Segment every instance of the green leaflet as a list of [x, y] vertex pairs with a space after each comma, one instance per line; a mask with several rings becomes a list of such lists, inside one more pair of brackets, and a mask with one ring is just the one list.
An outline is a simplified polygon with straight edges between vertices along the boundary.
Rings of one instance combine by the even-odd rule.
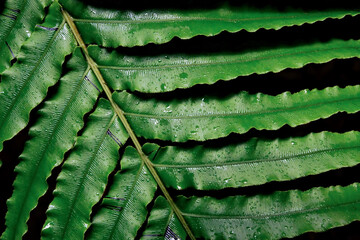
[[44, 99], [47, 93], [47, 89], [58, 81], [61, 73], [61, 67], [66, 55], [70, 54], [75, 46], [75, 41], [68, 27], [63, 20], [60, 10], [60, 6], [55, 2], [51, 6], [48, 14], [42, 27], [37, 28], [30, 39], [23, 45], [22, 50], [19, 54], [17, 63], [3, 73], [0, 85], [0, 152], [3, 147], [3, 141], [10, 139], [26, 126], [29, 120], [29, 112]]
[[[108, 194], [104, 199], [102, 203], [102, 207], [94, 217], [92, 224], [89, 230], [89, 235], [88, 239], [134, 239], [139, 229], [145, 220], [147, 215], [147, 211], [146, 207], [153, 198], [157, 186], [155, 181], [146, 167], [140, 158], [137, 152], [134, 148], [130, 147], [125, 150], [124, 156], [121, 161], [121, 172], [116, 174], [112, 185]], [[151, 158], [157, 149], [150, 146], [145, 151], [146, 154], [150, 154]]]
[[83, 57], [79, 48], [77, 48], [74, 53], [67, 66], [70, 71], [61, 79], [57, 93], [49, 100], [44, 103], [44, 107], [39, 110], [39, 118], [34, 126], [30, 128], [30, 133], [31, 138], [27, 143], [23, 152], [20, 157], [21, 161], [16, 168], [17, 175], [14, 185], [14, 191], [12, 197], [7, 201], [8, 211], [6, 217], [6, 230], [1, 238], [9, 240], [16, 239], [20, 239], [25, 232], [27, 228], [26, 222], [29, 218], [30, 212], [36, 205], [40, 197], [45, 193], [48, 186], [46, 180], [50, 175], [53, 168], [61, 163], [64, 157], [65, 152], [72, 148], [78, 131], [84, 126], [83, 119], [84, 115], [92, 109], [99, 94], [98, 89], [93, 86], [89, 81], [96, 82], [95, 77], [89, 69]]
[[172, 211], [168, 203], [164, 197], [161, 196], [156, 199], [150, 215], [148, 219], [147, 227], [143, 233], [141, 239], [146, 240], [150, 239], [153, 240], [171, 240], [186, 239], [186, 233], [182, 227], [178, 219]]
[[0, 30], [0, 74], [7, 68], [10, 66], [10, 60], [17, 56], [21, 46], [31, 35], [35, 28], [36, 24], [40, 24], [45, 15], [44, 8], [50, 4], [52, 0], [5, 0], [5, 4], [4, 9], [0, 14], [0, 23], [1, 21]]
[[[286, 237], [293, 237], [309, 231], [319, 232], [336, 227], [343, 226], [353, 221], [360, 219], [358, 212], [360, 211], [360, 187], [358, 183], [355, 183], [346, 187], [337, 186], [326, 188], [314, 188], [304, 192], [296, 190], [284, 192], [276, 192], [270, 195], [240, 196], [227, 197], [220, 199], [209, 197], [190, 197], [192, 198], [179, 197], [176, 202], [196, 237], [202, 239], [278, 239]], [[167, 239], [171, 239], [170, 234], [165, 234], [164, 229], [168, 229], [169, 221], [171, 231], [182, 239], [185, 239], [183, 232], [177, 230], [180, 226], [178, 221], [174, 217], [172, 212], [165, 206], [166, 202], [162, 198], [157, 200], [150, 217], [148, 228], [144, 233], [142, 239], [164, 239], [163, 235]], [[160, 237], [148, 237], [149, 234], [156, 235]]]
[[95, 6], [85, 5], [82, 1], [66, 0], [60, 0], [61, 4], [68, 10], [73, 17], [78, 29], [86, 44], [95, 43], [107, 47], [113, 47], [124, 46], [129, 47], [145, 45], [149, 43], [161, 44], [169, 41], [176, 36], [182, 39], [188, 39], [198, 35], [212, 36], [218, 34], [223, 31], [236, 32], [243, 30], [253, 32], [261, 28], [270, 29], [279, 29], [285, 26], [301, 25], [305, 23], [312, 23], [329, 18], [342, 18], [346, 15], [355, 15], [359, 13], [355, 11], [334, 10], [313, 12], [293, 11], [282, 12], [272, 9], [253, 9], [245, 6], [240, 8], [223, 6], [222, 8], [208, 10], [204, 9], [190, 10], [165, 10], [151, 9], [143, 12], [129, 11], [124, 11], [116, 9], [96, 8]]
[[166, 92], [171, 91], [177, 88], [188, 88], [198, 84], [212, 84], [219, 80], [228, 80], [233, 79], [239, 76], [246, 76], [254, 73], [258, 74], [262, 74], [270, 72], [278, 72], [287, 68], [300, 68], [309, 63], [324, 63], [334, 59], [342, 59], [360, 56], [360, 42], [357, 40], [334, 40], [324, 43], [310, 43], [288, 47], [280, 46], [269, 49], [261, 49], [242, 52], [235, 52], [189, 55], [182, 54], [176, 55], [166, 55], [145, 57], [129, 56], [124, 56], [114, 50], [109, 53], [108, 50], [93, 46], [88, 48], [90, 54], [98, 64], [100, 70], [110, 87], [116, 90], [127, 90], [145, 92]]
[[245, 142], [223, 146], [216, 146], [200, 145], [190, 148], [170, 146], [160, 148], [152, 162], [159, 175], [167, 187], [178, 189], [194, 188], [201, 190], [218, 190], [229, 187], [239, 187], [263, 184], [272, 181], [285, 181], [309, 175], [317, 174], [334, 169], [352, 166], [359, 164], [360, 148], [360, 132], [350, 132], [342, 134], [323, 132], [311, 134], [305, 137], [301, 137], [286, 139], [267, 140], [255, 138]]
[[151, 139], [169, 140], [175, 142], [184, 142], [188, 140], [202, 141], [226, 136], [233, 132], [238, 133], [244, 133], [253, 128], [260, 130], [264, 129], [275, 130], [287, 124], [293, 127], [319, 119], [328, 117], [338, 112], [345, 111], [349, 113], [360, 111], [360, 85], [356, 86], [349, 86], [343, 89], [338, 87], [331, 87], [321, 90], [304, 90], [294, 94], [287, 92], [274, 96], [266, 95], [261, 93], [251, 94], [244, 92], [221, 98], [207, 96], [185, 99], [162, 100], [153, 98], [147, 99], [135, 96], [124, 91], [114, 93], [113, 98], [125, 114], [136, 135]]
[[83, 135], [79, 137], [76, 144], [69, 157], [65, 162], [57, 181], [57, 185], [54, 194], [54, 198], [47, 211], [47, 219], [42, 234], [42, 239], [82, 239], [86, 230], [90, 224], [90, 214], [94, 205], [100, 200], [105, 188], [109, 174], [113, 171], [119, 158], [118, 150], [127, 139], [128, 137], [127, 133], [112, 110], [110, 103], [106, 100], [100, 99], [99, 104], [93, 114], [91, 114]]

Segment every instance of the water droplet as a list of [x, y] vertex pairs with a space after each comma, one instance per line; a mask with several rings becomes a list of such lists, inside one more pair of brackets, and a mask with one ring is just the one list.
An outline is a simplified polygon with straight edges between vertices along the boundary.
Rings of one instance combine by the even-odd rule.
[[161, 84], [161, 90], [164, 91], [165, 91], [166, 87], [166, 85], [165, 84]]
[[228, 178], [224, 179], [224, 182], [227, 183], [231, 180], [231, 178]]
[[188, 76], [188, 74], [184, 72], [179, 75], [181, 77], [179, 78], [186, 79]]
[[43, 229], [44, 230], [50, 228], [52, 224], [51, 223], [50, 221]]
[[171, 113], [172, 111], [170, 108], [172, 107], [170, 105], [166, 107], [163, 111], [165, 113]]

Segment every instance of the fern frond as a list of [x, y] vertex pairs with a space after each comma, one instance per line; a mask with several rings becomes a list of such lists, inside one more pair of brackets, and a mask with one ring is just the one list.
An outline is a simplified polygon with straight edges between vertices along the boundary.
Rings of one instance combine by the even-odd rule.
[[[218, 199], [211, 197], [179, 197], [176, 202], [197, 238], [202, 239], [253, 239], [257, 238], [264, 239], [277, 239], [296, 236], [309, 231], [324, 231], [328, 229], [345, 225], [355, 220], [359, 220], [360, 200], [359, 184], [355, 183], [346, 187], [339, 186], [326, 188], [314, 188], [304, 192], [297, 190], [293, 190], [285, 192], [276, 192], [270, 195], [237, 196]], [[165, 239], [176, 239], [176, 235], [183, 239], [187, 239], [180, 224], [163, 198], [159, 197], [156, 201], [149, 220], [148, 228], [144, 233], [142, 239]]]
[[[137, 150], [131, 147], [126, 149], [121, 162], [121, 171], [115, 175], [113, 184], [108, 194], [103, 200], [101, 209], [99, 211], [94, 217], [92, 224], [89, 230], [89, 239], [134, 239], [139, 229], [145, 220], [148, 212], [146, 207], [153, 198], [157, 187], [156, 183], [149, 171], [139, 157]], [[150, 155], [150, 158], [156, 154], [157, 148], [148, 148], [146, 153]]]
[[40, 24], [43, 19], [45, 15], [44, 8], [48, 6], [51, 2], [51, 0], [6, 0], [5, 2], [4, 11], [0, 15], [0, 23], [1, 21], [0, 30], [0, 74], [6, 69], [10, 67], [10, 60], [17, 57], [19, 51], [23, 43], [29, 38], [36, 27], [42, 27], [36, 24]]
[[183, 147], [171, 146], [161, 147], [152, 162], [159, 175], [169, 188], [181, 190], [191, 188], [202, 190], [218, 190], [230, 187], [240, 187], [258, 185], [274, 181], [285, 181], [316, 174], [339, 168], [353, 166], [360, 163], [360, 132], [350, 132], [341, 134], [326, 132], [315, 133], [302, 137], [272, 140], [255, 138], [245, 142], [228, 144], [223, 146], [199, 145], [192, 147]]
[[77, 133], [84, 125], [83, 119], [84, 115], [92, 109], [99, 94], [98, 89], [93, 86], [89, 81], [95, 82], [93, 74], [90, 71], [79, 49], [76, 49], [67, 66], [69, 70], [68, 74], [61, 78], [58, 90], [52, 98], [45, 102], [43, 107], [39, 110], [39, 118], [35, 125], [30, 128], [29, 134], [31, 138], [26, 144], [23, 152], [20, 157], [20, 163], [16, 168], [17, 176], [14, 183], [14, 189], [12, 197], [7, 201], [8, 211], [6, 217], [6, 224], [7, 228], [3, 235], [4, 239], [20, 239], [27, 229], [26, 222], [29, 217], [31, 211], [36, 205], [40, 197], [45, 193], [48, 187], [46, 180], [50, 175], [53, 168], [59, 165], [64, 158], [64, 154], [73, 147]]
[[360, 13], [356, 11], [342, 10], [314, 11], [306, 12], [299, 10], [288, 11], [284, 12], [274, 9], [255, 9], [245, 6], [241, 7], [225, 6], [214, 9], [182, 10], [166, 10], [151, 9], [142, 12], [127, 10], [97, 8], [93, 6], [89, 6], [81, 1], [67, 0], [60, 0], [61, 4], [67, 9], [73, 17], [77, 27], [86, 44], [90, 44], [95, 43], [102, 46], [109, 47], [127, 46], [125, 47], [141, 46], [151, 43], [160, 44], [168, 42], [175, 37], [182, 39], [188, 39], [198, 35], [213, 36], [218, 34], [223, 31], [236, 32], [243, 30], [254, 32], [261, 28], [268, 29], [279, 29], [286, 26], [302, 25], [305, 23], [312, 23], [330, 18], [335, 18], [340, 19], [347, 15], [355, 16]]
[[[262, 94], [251, 94], [244, 92], [221, 98], [209, 96], [203, 96], [192, 98], [165, 100], [161, 99], [140, 97], [126, 92], [116, 92], [113, 97], [124, 113], [137, 135], [150, 139], [156, 139], [169, 140], [175, 142], [184, 142], [188, 140], [202, 141], [226, 136], [233, 132], [238, 133], [245, 133], [252, 128], [259, 129], [275, 130], [287, 124], [293, 127], [319, 119], [328, 117], [339, 112], [355, 113], [359, 111], [360, 101], [360, 85], [343, 88], [331, 87], [321, 90], [304, 90], [294, 94], [287, 92], [274, 96]], [[134, 103], [129, 106], [128, 102]]]
[[62, 170], [57, 180], [57, 185], [54, 194], [54, 199], [51, 203], [47, 212], [47, 219], [42, 232], [42, 239], [81, 239], [90, 224], [90, 214], [94, 205], [99, 201], [103, 194], [109, 174], [114, 170], [119, 158], [118, 150], [126, 141], [128, 136], [125, 130], [117, 118], [108, 101], [101, 99], [94, 113], [90, 115], [89, 120], [83, 134], [79, 137], [75, 146], [70, 155], [63, 165]]
[[247, 76], [253, 74], [264, 74], [270, 72], [276, 73], [288, 68], [296, 69], [301, 68], [310, 63], [325, 63], [335, 59], [343, 59], [356, 57], [360, 57], [360, 44], [359, 40], [332, 40], [329, 42], [317, 42], [302, 44], [298, 44], [294, 46], [277, 46], [270, 48], [248, 50], [241, 52], [236, 51], [223, 53], [221, 52], [198, 54], [185, 54], [153, 56], [146, 57], [130, 56], [125, 56], [119, 53], [115, 50], [109, 53], [107, 49], [100, 48], [96, 46], [90, 46], [88, 49], [90, 54], [98, 64], [100, 70], [110, 87], [116, 90], [128, 90], [152, 93], [161, 92], [168, 92], [180, 88], [189, 88], [197, 84], [212, 84], [220, 80], [230, 80], [240, 76]]
[[30, 111], [40, 103], [45, 98], [48, 88], [53, 85], [59, 80], [63, 63], [66, 56], [74, 50], [75, 46], [75, 40], [68, 27], [64, 21], [60, 12], [60, 7], [55, 1], [51, 6], [44, 23], [36, 29], [31, 38], [24, 44], [18, 57], [18, 61], [10, 68], [3, 73], [0, 85], [0, 151], [2, 150], [4, 141], [10, 139], [14, 136], [28, 124]]

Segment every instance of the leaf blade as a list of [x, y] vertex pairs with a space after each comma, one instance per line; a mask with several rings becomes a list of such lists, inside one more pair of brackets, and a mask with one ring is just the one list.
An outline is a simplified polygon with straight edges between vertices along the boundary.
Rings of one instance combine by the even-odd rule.
[[[147, 211], [146, 207], [150, 202], [153, 199], [157, 186], [149, 171], [141, 160], [136, 150], [129, 146], [125, 151], [124, 155], [121, 161], [121, 172], [116, 174], [114, 178], [114, 182], [110, 189], [108, 196], [103, 201], [102, 206], [98, 213], [95, 215], [91, 226], [89, 230], [89, 239], [134, 239], [138, 230], [146, 219]], [[154, 148], [147, 152], [148, 153], [153, 152], [153, 154], [158, 150]]]
[[62, 21], [62, 17], [59, 11], [60, 7], [56, 2], [50, 6], [50, 12], [43, 25], [45, 27], [57, 28], [56, 32], [39, 28], [33, 33], [32, 38], [27, 41], [23, 47], [17, 63], [6, 71], [2, 76], [2, 81], [0, 85], [0, 100], [2, 104], [0, 106], [0, 151], [3, 147], [3, 141], [10, 139], [28, 124], [30, 111], [36, 106], [45, 98], [48, 88], [57, 82], [61, 73], [61, 66], [65, 59], [66, 55], [70, 54], [75, 47], [75, 42], [66, 24]]
[[20, 157], [21, 161], [15, 169], [17, 176], [14, 182], [14, 189], [12, 197], [7, 201], [8, 211], [6, 215], [6, 224], [7, 228], [3, 234], [3, 239], [19, 239], [25, 232], [27, 228], [26, 222], [30, 215], [30, 211], [35, 207], [39, 198], [45, 193], [48, 186], [46, 180], [50, 175], [53, 168], [61, 163], [64, 157], [65, 152], [72, 148], [75, 141], [77, 132], [82, 128], [84, 124], [83, 119], [84, 115], [91, 110], [99, 94], [98, 90], [85, 80], [85, 77], [94, 78], [82, 56], [80, 49], [77, 48], [69, 62], [68, 66], [71, 71], [60, 80], [58, 92], [49, 100], [45, 102], [44, 107], [39, 110], [39, 118], [35, 125], [30, 128], [29, 134], [31, 138], [26, 144], [23, 152]]
[[298, 44], [294, 46], [279, 46], [242, 52], [233, 51], [224, 53], [220, 52], [209, 54], [186, 54], [151, 56], [125, 56], [119, 53], [115, 50], [111, 51], [94, 46], [89, 46], [88, 50], [90, 54], [99, 65], [100, 70], [110, 87], [116, 90], [127, 90], [151, 93], [162, 92], [168, 92], [180, 88], [188, 88], [198, 84], [212, 84], [220, 80], [231, 80], [240, 76], [247, 76], [253, 74], [263, 74], [271, 72], [276, 73], [289, 68], [297, 69], [311, 63], [325, 63], [335, 59], [344, 59], [360, 56], [360, 42], [357, 40], [333, 40], [325, 43], [315, 42], [303, 44]]
[[[320, 90], [306, 90], [293, 94], [287, 92], [274, 96], [262, 94], [250, 94], [243, 92], [222, 98], [203, 96], [185, 99], [162, 100], [154, 98], [143, 98], [124, 92], [117, 92], [113, 94], [114, 100], [125, 113], [127, 119], [137, 135], [150, 139], [170, 140], [176, 142], [184, 142], [188, 140], [202, 141], [226, 136], [233, 132], [243, 134], [252, 128], [259, 129], [275, 130], [287, 124], [293, 127], [321, 118], [325, 118], [342, 111], [353, 113], [359, 111], [360, 100], [359, 96], [360, 85], [343, 88], [331, 87]], [[129, 102], [135, 103], [130, 105]]]
[[1, 22], [0, 31], [0, 75], [6, 68], [10, 67], [10, 60], [15, 57], [16, 57], [23, 43], [28, 39], [35, 28], [36, 24], [40, 24], [41, 20], [44, 18], [45, 14], [44, 8], [48, 6], [52, 2], [49, 0], [25, 0], [21, 1], [11, 0], [6, 0], [4, 10], [0, 15]]
[[309, 134], [304, 137], [270, 140], [254, 138], [249, 141], [214, 147], [203, 145], [188, 148], [169, 146], [160, 148], [156, 156], [152, 161], [156, 170], [168, 187], [180, 190], [191, 188], [202, 190], [218, 190], [231, 187], [240, 187], [258, 185], [274, 181], [287, 181], [336, 169], [353, 166], [359, 163], [358, 157], [360, 153], [360, 132], [349, 132], [342, 134], [326, 132]]
[[[140, 12], [136, 11], [125, 11], [120, 9], [102, 8], [86, 5], [80, 1], [62, 0], [61, 3], [72, 15], [81, 34], [87, 44], [95, 43], [102, 46], [115, 48], [119, 46], [133, 47], [134, 46], [141, 46], [151, 43], [160, 44], [168, 42], [176, 36], [182, 39], [188, 39], [198, 35], [213, 36], [218, 34], [223, 31], [236, 32], [243, 30], [254, 32], [261, 28], [270, 29], [279, 29], [285, 26], [301, 25], [305, 23], [313, 23], [317, 21], [322, 21], [328, 18], [342, 18], [347, 15], [357, 15], [358, 13], [352, 10], [336, 10], [307, 12], [294, 10], [294, 11], [283, 12], [272, 9], [255, 9], [244, 6], [236, 8], [236, 7], [225, 6], [214, 9], [180, 10], [164, 10], [152, 9]], [[99, 36], [107, 36], [103, 39]]]
[[82, 136], [80, 136], [72, 152], [69, 157], [65, 162], [57, 181], [57, 185], [54, 194], [54, 199], [51, 203], [47, 211], [47, 219], [43, 227], [42, 236], [43, 239], [63, 239], [74, 238], [79, 239], [83, 238], [86, 230], [90, 224], [90, 215], [92, 208], [100, 199], [105, 189], [109, 174], [114, 170], [119, 157], [118, 151], [128, 138], [126, 131], [121, 125], [115, 115], [108, 101], [101, 99], [94, 113], [90, 115], [89, 120]]
[[[351, 222], [359, 219], [358, 210], [360, 206], [359, 184], [355, 183], [345, 187], [338, 186], [326, 188], [313, 188], [304, 192], [297, 190], [292, 190], [285, 192], [276, 192], [270, 195], [240, 196], [236, 196], [219, 199], [208, 197], [190, 197], [192, 198], [179, 197], [176, 202], [181, 210], [197, 238], [206, 239], [252, 239], [256, 238], [271, 239], [278, 239], [286, 237], [294, 237], [306, 232], [312, 231], [316, 232], [323, 231], [336, 227], [343, 226]], [[157, 218], [168, 218], [168, 215], [162, 215]], [[173, 224], [178, 225], [178, 221], [175, 219]], [[178, 230], [174, 230], [175, 234], [179, 234]], [[150, 226], [155, 224], [150, 222]]]

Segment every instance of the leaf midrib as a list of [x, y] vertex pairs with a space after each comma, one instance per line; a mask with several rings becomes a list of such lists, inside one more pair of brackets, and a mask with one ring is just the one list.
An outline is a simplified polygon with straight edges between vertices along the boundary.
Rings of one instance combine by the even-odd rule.
[[[220, 21], [233, 23], [237, 23], [243, 21], [249, 21], [270, 20], [293, 19], [298, 18], [302, 18], [307, 15], [320, 16], [326, 17], [320, 20], [316, 19], [313, 21], [319, 21], [330, 18], [327, 14], [320, 12], [316, 13], [303, 13], [299, 15], [275, 16], [258, 17], [252, 18], [223, 18], [201, 17], [190, 17], [172, 16], [172, 18], [156, 19], [147, 19], [125, 20], [105, 19], [101, 19], [79, 18], [73, 18], [73, 22], [97, 23], [112, 24], [125, 24], [129, 23], [131, 24], [152, 23], [160, 23], [165, 22], [163, 23], [171, 22], [200, 21]], [[346, 15], [336, 19], [341, 19], [348, 15], [352, 16], [357, 12], [352, 12], [350, 13], [343, 13]], [[337, 12], [339, 14], [343, 12]]]

